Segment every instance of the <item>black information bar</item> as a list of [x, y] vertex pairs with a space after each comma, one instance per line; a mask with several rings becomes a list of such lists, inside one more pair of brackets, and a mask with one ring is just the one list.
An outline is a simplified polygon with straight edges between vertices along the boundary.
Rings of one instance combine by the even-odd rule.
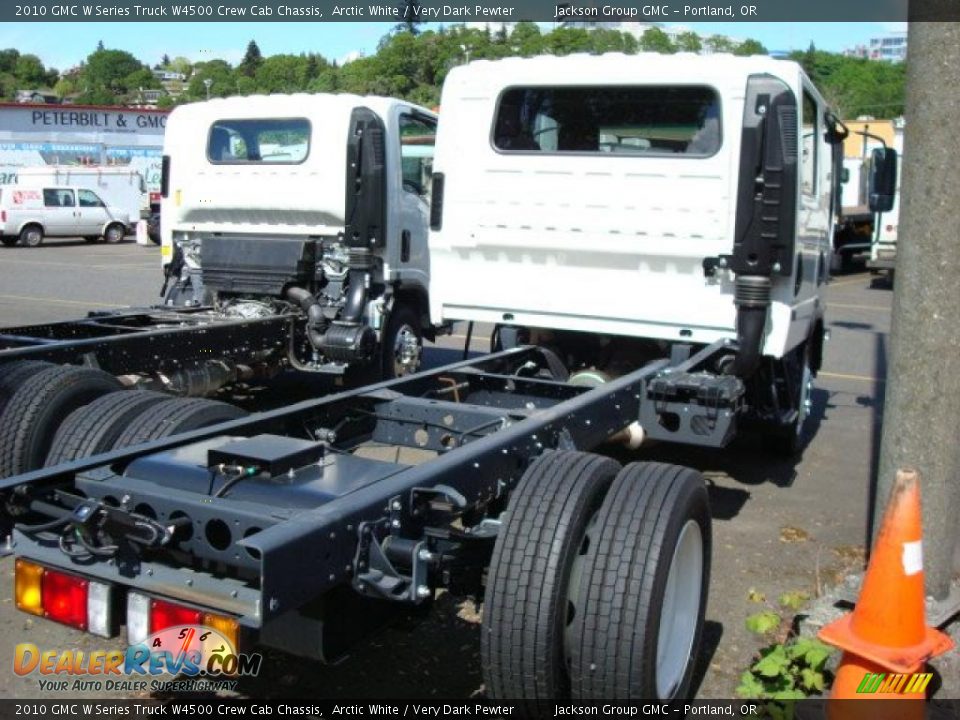
[[[792, 717], [798, 720], [818, 720], [827, 716], [846, 717], [845, 711], [854, 710], [853, 717], [889, 717], [897, 701], [868, 699], [848, 701], [806, 700], [777, 702], [757, 700], [676, 701], [668, 704], [655, 701], [608, 701], [547, 703], [533, 707], [515, 702], [498, 702], [482, 699], [460, 700], [300, 700], [282, 699], [260, 700], [217, 697], [213, 695], [185, 695], [174, 699], [115, 700], [107, 699], [67, 699], [0, 700], [0, 719], [29, 718], [36, 720], [138, 718], [246, 718], [279, 720], [283, 718], [372, 718], [421, 720], [432, 718], [521, 718], [542, 719], [595, 717], [604, 718], [671, 718], [724, 717], [739, 718]], [[946, 720], [960, 717], [960, 700], [937, 700], [924, 703], [926, 720]]]
[[464, 0], [463, 4], [450, 0], [386, 0], [381, 2], [350, 0], [39, 0], [20, 2], [5, 0], [0, 6], [0, 21], [59, 22], [380, 22], [400, 23], [409, 20], [448, 25], [466, 22], [511, 23], [523, 20], [550, 22], [576, 21], [597, 22], [798, 22], [802, 21], [847, 22], [927, 20], [960, 21], [960, 3], [955, 0], [917, 0], [908, 4], [908, 0], [763, 0], [579, 0]]

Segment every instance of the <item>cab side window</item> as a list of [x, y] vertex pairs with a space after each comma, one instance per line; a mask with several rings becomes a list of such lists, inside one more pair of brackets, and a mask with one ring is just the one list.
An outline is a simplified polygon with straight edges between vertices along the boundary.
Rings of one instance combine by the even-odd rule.
[[105, 206], [101, 199], [93, 192], [88, 190], [81, 190], [78, 191], [78, 201], [80, 207], [103, 207]]
[[818, 159], [817, 155], [818, 141], [820, 135], [817, 103], [810, 93], [805, 90], [803, 94], [801, 128], [802, 137], [801, 148], [802, 193], [809, 196], [817, 196], [817, 167]]
[[400, 149], [403, 189], [426, 199], [430, 191], [436, 131], [436, 122], [429, 118], [407, 114], [400, 117]]

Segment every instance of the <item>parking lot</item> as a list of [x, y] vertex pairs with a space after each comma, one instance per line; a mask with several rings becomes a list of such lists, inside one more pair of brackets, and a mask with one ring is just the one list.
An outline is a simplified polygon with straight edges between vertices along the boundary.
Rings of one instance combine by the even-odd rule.
[[[699, 674], [699, 697], [732, 697], [741, 673], [761, 642], [744, 629], [745, 617], [776, 603], [781, 592], [804, 592], [813, 597], [862, 561], [872, 463], [879, 437], [892, 292], [888, 285], [863, 272], [834, 278], [827, 293], [831, 337], [813, 399], [812, 439], [800, 459], [784, 460], [764, 450], [756, 438], [740, 437], [732, 448], [722, 452], [663, 445], [644, 447], [630, 457], [618, 450], [618, 459], [653, 459], [696, 466], [707, 476], [715, 522], [712, 582]], [[240, 683], [238, 693], [258, 697], [466, 697], [482, 692], [479, 617], [474, 605], [442, 594], [435, 603], [437, 612], [412, 631], [413, 625], [394, 628], [373, 639], [340, 665], [330, 667], [269, 651], [260, 676]], [[159, 248], [50, 240], [39, 248], [0, 249], [0, 326], [26, 325], [77, 317], [92, 309], [155, 303], [161, 282]], [[0, 662], [10, 664], [16, 643], [30, 641], [42, 649], [80, 648], [86, 650], [123, 647], [122, 639], [102, 641], [15, 611], [12, 599], [12, 560], [0, 560]], [[0, 693], [7, 697], [50, 697], [39, 690], [35, 677], [21, 678], [8, 671], [0, 674]], [[433, 367], [459, 358], [464, 339], [462, 329], [425, 352], [426, 363]], [[489, 333], [478, 327], [472, 349], [485, 351]]]

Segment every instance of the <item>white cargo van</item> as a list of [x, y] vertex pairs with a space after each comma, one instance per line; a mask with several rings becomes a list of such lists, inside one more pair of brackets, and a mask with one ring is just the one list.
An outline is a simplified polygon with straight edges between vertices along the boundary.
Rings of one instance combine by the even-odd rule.
[[19, 243], [31, 247], [39, 246], [45, 237], [82, 237], [90, 243], [102, 237], [108, 242], [115, 243], [123, 239], [131, 225], [138, 220], [139, 214], [131, 215], [129, 209], [117, 208], [95, 191], [84, 187], [42, 184], [38, 185], [9, 185], [0, 187], [0, 239], [4, 245], [9, 247]]
[[17, 184], [34, 186], [43, 185], [70, 186], [92, 190], [110, 206], [121, 209], [134, 219], [146, 218], [150, 211], [150, 197], [143, 175], [137, 170], [123, 166], [89, 165], [78, 166], [64, 165], [41, 165], [21, 167], [17, 169]]

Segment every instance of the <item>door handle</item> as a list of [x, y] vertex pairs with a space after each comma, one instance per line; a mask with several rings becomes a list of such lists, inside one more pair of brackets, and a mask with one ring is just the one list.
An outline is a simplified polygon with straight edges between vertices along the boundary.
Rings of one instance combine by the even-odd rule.
[[411, 232], [405, 228], [401, 233], [401, 249], [400, 258], [401, 262], [409, 262], [411, 249]]

